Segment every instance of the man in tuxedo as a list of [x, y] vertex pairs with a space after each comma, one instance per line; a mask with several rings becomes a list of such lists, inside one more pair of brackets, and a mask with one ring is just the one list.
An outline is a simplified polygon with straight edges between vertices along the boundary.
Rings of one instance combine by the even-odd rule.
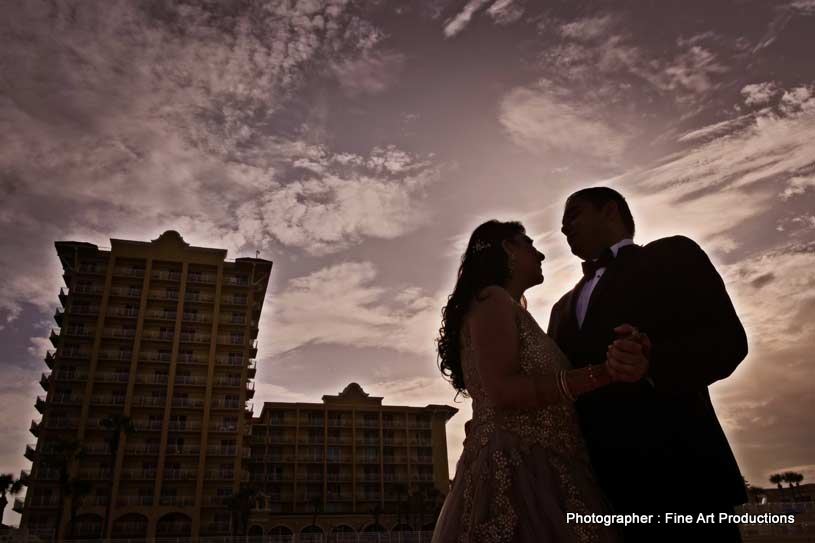
[[[622, 323], [633, 325], [650, 339], [649, 367], [645, 377], [636, 383], [620, 382], [587, 394], [577, 400], [576, 407], [597, 479], [617, 512], [654, 513], [654, 523], [625, 527], [625, 541], [687, 541], [698, 535], [721, 542], [741, 541], [737, 525], [697, 523], [698, 514], [728, 512], [747, 499], [742, 476], [711, 404], [707, 386], [730, 375], [747, 354], [746, 335], [721, 278], [704, 252], [693, 240], [680, 236], [659, 239], [644, 246], [634, 244], [635, 223], [625, 199], [611, 188], [599, 187], [577, 191], [567, 199], [561, 228], [573, 253], [583, 260], [584, 277], [552, 309], [548, 331], [576, 368], [602, 362]], [[693, 514], [693, 524], [676, 525], [665, 517], [668, 512]]]

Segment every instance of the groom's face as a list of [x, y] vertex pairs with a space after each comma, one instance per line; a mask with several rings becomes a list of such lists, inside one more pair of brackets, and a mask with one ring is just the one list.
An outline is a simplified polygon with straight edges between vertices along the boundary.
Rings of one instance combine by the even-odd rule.
[[597, 209], [592, 203], [578, 198], [571, 198], [567, 200], [562, 221], [561, 231], [565, 236], [573, 254], [585, 260], [595, 258], [605, 247], [604, 242], [608, 228], [607, 218], [601, 209]]

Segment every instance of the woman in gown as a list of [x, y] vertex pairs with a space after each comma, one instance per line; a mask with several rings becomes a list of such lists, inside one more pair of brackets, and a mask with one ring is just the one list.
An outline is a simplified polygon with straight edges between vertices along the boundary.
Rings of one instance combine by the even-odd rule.
[[523, 292], [529, 287], [544, 282], [540, 266], [545, 256], [536, 250], [520, 223], [488, 221], [473, 232], [459, 270], [457, 283], [444, 311], [438, 346], [440, 368], [456, 389], [472, 399], [473, 418], [466, 424], [466, 437], [450, 492], [445, 500], [434, 530], [432, 543], [504, 542], [537, 543], [583, 542], [606, 543], [620, 541], [619, 532], [612, 524], [567, 522], [567, 513], [592, 514], [611, 513], [609, 505], [595, 482], [572, 403], [576, 396], [619, 380], [638, 380], [629, 364], [643, 356], [639, 343], [628, 341], [610, 347], [607, 363], [574, 370], [565, 356], [526, 310]]

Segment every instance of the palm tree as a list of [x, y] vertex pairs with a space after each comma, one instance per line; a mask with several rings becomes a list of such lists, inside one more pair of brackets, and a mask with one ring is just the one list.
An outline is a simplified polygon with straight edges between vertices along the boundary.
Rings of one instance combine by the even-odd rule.
[[[135, 431], [135, 427], [130, 417], [120, 414], [113, 414], [100, 420], [100, 425], [108, 431], [106, 438], [109, 450], [110, 466], [111, 474], [115, 471], [116, 460], [121, 443], [122, 434], [129, 435]], [[109, 484], [109, 491], [108, 498], [105, 510], [105, 516], [102, 536], [106, 537], [112, 509], [113, 493], [113, 478], [111, 475]]]
[[781, 483], [785, 480], [782, 474], [777, 473], [770, 475], [769, 481], [774, 484], [777, 484], [779, 490], [783, 488]]
[[258, 494], [257, 488], [249, 486], [242, 486], [237, 493], [226, 499], [226, 507], [232, 514], [232, 533], [233, 537], [237, 537], [241, 527], [245, 536], [247, 532], [250, 514], [255, 504], [255, 499]]
[[2, 521], [5, 509], [8, 503], [6, 495], [12, 496], [18, 494], [22, 491], [23, 483], [19, 479], [15, 479], [12, 474], [0, 474], [0, 525], [2, 525]]
[[85, 497], [91, 493], [92, 485], [89, 481], [73, 478], [68, 481], [65, 491], [67, 496], [71, 497], [70, 508], [70, 534], [71, 540], [75, 538], [76, 519], [78, 510], [80, 508]]
[[74, 463], [80, 459], [86, 454], [83, 445], [78, 441], [74, 439], [58, 440], [54, 443], [54, 449], [55, 455], [50, 457], [45, 457], [44, 464], [54, 468], [58, 471], [58, 508], [55, 525], [55, 539], [60, 540], [60, 532], [66, 501], [71, 494], [71, 482], [70, 471]]
[[313, 516], [312, 519], [312, 526], [317, 527], [316, 522], [318, 515], [322, 513], [322, 508], [323, 502], [321, 497], [317, 496], [311, 498], [310, 503], [312, 507]]
[[407, 487], [404, 483], [400, 483], [395, 485], [398, 498], [397, 508], [398, 520], [398, 524], [403, 524], [404, 503], [404, 499], [407, 493]]

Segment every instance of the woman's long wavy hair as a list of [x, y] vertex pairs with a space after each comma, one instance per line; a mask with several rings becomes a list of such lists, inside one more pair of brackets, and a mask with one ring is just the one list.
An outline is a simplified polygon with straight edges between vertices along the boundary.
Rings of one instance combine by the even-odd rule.
[[462, 324], [472, 300], [486, 287], [495, 285], [504, 286], [509, 278], [509, 257], [502, 245], [503, 241], [510, 240], [519, 234], [525, 234], [525, 230], [521, 223], [491, 220], [480, 225], [473, 231], [466, 250], [462, 257], [455, 286], [446, 306], [442, 310], [442, 323], [437, 340], [438, 365], [443, 375], [457, 391], [456, 398], [459, 394], [468, 397], [464, 381], [459, 338]]

